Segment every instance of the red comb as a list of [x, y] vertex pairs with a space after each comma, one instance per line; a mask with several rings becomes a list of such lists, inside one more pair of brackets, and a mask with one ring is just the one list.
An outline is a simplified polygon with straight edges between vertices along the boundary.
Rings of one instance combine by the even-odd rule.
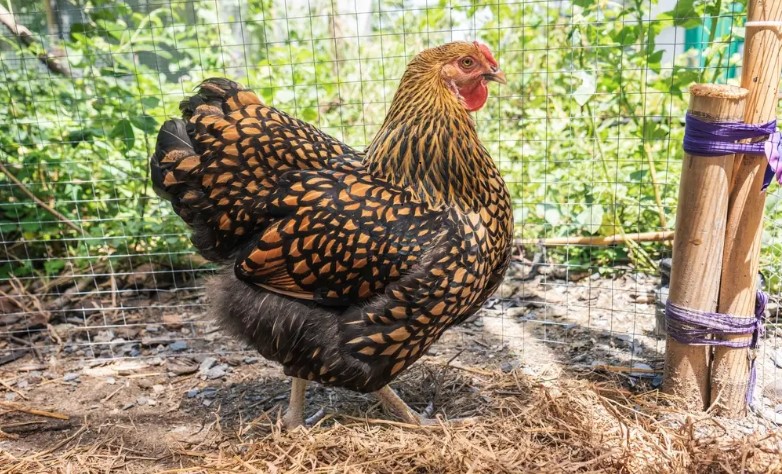
[[473, 41], [474, 45], [479, 49], [489, 63], [493, 66], [499, 66], [496, 60], [489, 49], [486, 45], [478, 42], [479, 41]]

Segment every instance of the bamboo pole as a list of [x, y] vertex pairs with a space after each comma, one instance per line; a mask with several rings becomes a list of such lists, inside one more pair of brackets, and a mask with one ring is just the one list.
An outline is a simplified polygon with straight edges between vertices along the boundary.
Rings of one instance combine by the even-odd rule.
[[516, 244], [525, 245], [541, 245], [548, 246], [571, 245], [583, 245], [606, 246], [624, 243], [628, 241], [641, 242], [660, 242], [673, 240], [674, 236], [674, 231], [661, 231], [659, 232], [641, 232], [635, 233], [617, 234], [606, 236], [570, 236], [564, 237], [542, 238], [516, 239]]
[[[699, 157], [685, 154], [683, 162], [676, 221], [669, 300], [678, 306], [701, 311], [715, 311], [717, 306], [720, 272], [727, 214], [729, 185], [733, 168], [734, 155], [711, 157]], [[681, 344], [668, 335], [666, 343], [666, 355], [663, 391], [681, 398], [684, 408], [694, 411], [703, 411], [709, 404], [709, 349], [705, 346]], [[738, 121], [743, 117], [747, 90], [732, 86], [708, 84], [695, 84], [690, 89], [690, 113], [705, 121]]]
[[[718, 312], [750, 317], [754, 315], [765, 197], [760, 191], [767, 162], [763, 156], [736, 155], [734, 173], [730, 194]], [[744, 117], [746, 123], [764, 123], [774, 119], [782, 65], [782, 0], [751, 0], [749, 6], [742, 79], [742, 86], [749, 90]], [[751, 355], [748, 350], [716, 347], [711, 375], [712, 383], [711, 403], [716, 413], [725, 416], [738, 417], [746, 412], [745, 400]], [[728, 339], [747, 340], [749, 336], [733, 336]]]

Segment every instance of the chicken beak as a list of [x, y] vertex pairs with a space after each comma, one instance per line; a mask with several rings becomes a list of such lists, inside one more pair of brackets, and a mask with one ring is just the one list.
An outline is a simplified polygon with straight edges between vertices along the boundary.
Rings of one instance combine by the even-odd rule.
[[496, 82], [500, 84], [507, 84], [507, 80], [504, 73], [498, 69], [492, 73], [484, 74], [483, 76], [485, 80], [490, 81]]

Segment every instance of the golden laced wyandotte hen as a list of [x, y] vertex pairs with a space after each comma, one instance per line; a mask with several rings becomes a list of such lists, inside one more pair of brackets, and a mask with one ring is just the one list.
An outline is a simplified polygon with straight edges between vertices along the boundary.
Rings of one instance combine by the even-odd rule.
[[307, 381], [373, 393], [405, 422], [430, 423], [407, 406], [387, 384], [420, 357], [450, 327], [473, 315], [497, 288], [509, 264], [513, 224], [509, 193], [490, 155], [480, 141], [469, 112], [481, 109], [488, 97], [487, 81], [505, 83], [505, 77], [488, 48], [481, 43], [455, 42], [422, 51], [408, 65], [382, 127], [363, 154], [308, 124], [262, 103], [256, 94], [226, 79], [207, 79], [196, 95], [180, 104], [184, 119], [168, 120], [161, 128], [151, 166], [153, 186], [192, 229], [192, 241], [204, 258], [219, 262], [233, 261], [233, 269], [212, 279], [207, 290], [215, 313], [224, 328], [258, 350], [266, 358], [280, 363], [292, 380], [290, 403], [282, 420], [288, 429], [303, 424], [303, 407]]

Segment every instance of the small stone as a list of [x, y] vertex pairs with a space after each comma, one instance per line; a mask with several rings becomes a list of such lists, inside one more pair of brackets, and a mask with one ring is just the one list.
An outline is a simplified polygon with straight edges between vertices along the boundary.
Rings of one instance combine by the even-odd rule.
[[771, 359], [774, 363], [777, 368], [782, 368], [782, 349], [777, 349], [772, 352], [771, 353], [770, 357]]
[[217, 392], [216, 388], [212, 387], [207, 387], [201, 391], [201, 397], [206, 398], [215, 398], [217, 394]]
[[257, 357], [246, 357], [243, 359], [243, 363], [248, 365], [257, 363], [260, 359]]
[[189, 398], [195, 398], [199, 393], [199, 389], [195, 388], [193, 389], [191, 389], [186, 392], [186, 397]]
[[164, 386], [159, 384], [156, 384], [152, 386], [152, 391], [156, 394], [160, 394], [164, 392], [165, 391], [165, 387]]
[[103, 343], [111, 341], [114, 337], [115, 337], [113, 332], [111, 331], [100, 331], [99, 333], [92, 338], [92, 342], [97, 343]]
[[155, 337], [142, 337], [140, 342], [142, 346], [151, 347], [168, 344], [170, 342], [171, 338], [164, 336], [157, 336]]
[[217, 359], [213, 357], [206, 357], [201, 363], [199, 367], [199, 372], [201, 373], [205, 373], [211, 369], [217, 362]]
[[228, 366], [226, 365], [219, 365], [208, 370], [205, 374], [207, 379], [215, 379], [223, 377], [227, 374]]
[[182, 326], [182, 316], [178, 314], [166, 314], [162, 316], [162, 324], [166, 326], [170, 329], [177, 329]]
[[512, 361], [506, 361], [501, 364], [500, 367], [503, 373], [509, 373], [513, 371], [514, 369], [518, 368], [520, 364], [518, 360], [514, 360]]
[[207, 407], [211, 405], [213, 402], [213, 401], [208, 399], [204, 399], [202, 402], [203, 405]]
[[168, 370], [174, 375], [180, 376], [193, 374], [198, 370], [198, 366], [194, 365], [183, 365], [173, 364], [169, 366]]
[[127, 403], [120, 409], [124, 410], [122, 411], [127, 410], [135, 406], [135, 403], [131, 402], [130, 402], [128, 403]]
[[151, 324], [145, 327], [145, 330], [146, 332], [155, 333], [160, 331], [160, 326]]
[[182, 340], [178, 340], [169, 345], [169, 347], [170, 351], [179, 352], [184, 351], [188, 349], [188, 345], [186, 341]]
[[157, 404], [157, 401], [148, 397], [144, 396], [139, 396], [136, 402], [138, 406], [153, 406]]
[[124, 355], [128, 355], [131, 357], [136, 357], [141, 354], [137, 343], [129, 343], [128, 344], [124, 344], [118, 348], [119, 352]]
[[79, 374], [75, 373], [68, 373], [64, 375], [63, 380], [63, 381], [67, 382], [76, 381], [79, 379]]
[[763, 390], [763, 396], [767, 397], [773, 404], [782, 403], [782, 377], [777, 377], [771, 382], [766, 384]]
[[28, 387], [29, 385], [29, 383], [27, 379], [20, 379], [16, 384], [17, 388], [23, 389]]
[[637, 377], [641, 378], [646, 377], [650, 377], [651, 372], [645, 372], [653, 369], [650, 365], [644, 363], [636, 362], [631, 366], [635, 369], [642, 369], [643, 371], [634, 372], [630, 372], [629, 375], [633, 377]]
[[16, 393], [10, 392], [5, 394], [5, 400], [8, 401], [14, 401], [16, 398]]
[[105, 380], [106, 384], [113, 385], [117, 382], [116, 381], [113, 377], [109, 377]]

